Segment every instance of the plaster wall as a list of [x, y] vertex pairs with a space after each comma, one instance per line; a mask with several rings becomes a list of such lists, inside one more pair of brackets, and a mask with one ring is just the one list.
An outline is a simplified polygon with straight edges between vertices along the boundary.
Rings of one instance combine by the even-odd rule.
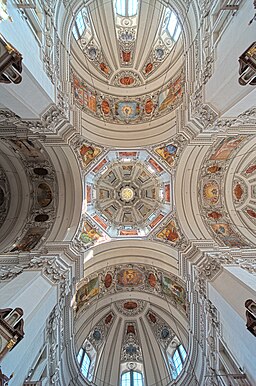
[[3, 358], [2, 365], [6, 374], [16, 373], [12, 381], [12, 386], [20, 386], [23, 381], [32, 367], [33, 363], [44, 343], [45, 327], [46, 320], [57, 301], [57, 287], [53, 287], [46, 279], [42, 277], [40, 271], [27, 271], [18, 276], [14, 279], [6, 283], [1, 289], [1, 295], [0, 308], [12, 308], [19, 307], [23, 309], [24, 313], [24, 329], [25, 335], [22, 341], [10, 352]]
[[255, 365], [256, 351], [255, 338], [246, 328], [246, 323], [244, 302], [248, 299], [256, 299], [256, 290], [255, 277], [239, 267], [225, 267], [222, 272], [213, 282], [209, 283], [209, 299], [216, 307], [220, 314], [220, 321], [222, 328], [222, 337], [226, 345], [238, 364], [243, 370], [252, 384], [255, 384], [256, 376], [256, 369]]

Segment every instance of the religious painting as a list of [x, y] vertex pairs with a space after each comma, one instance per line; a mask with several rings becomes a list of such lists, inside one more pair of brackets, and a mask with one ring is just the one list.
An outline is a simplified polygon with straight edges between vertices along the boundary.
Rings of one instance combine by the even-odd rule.
[[37, 201], [39, 205], [39, 206], [44, 208], [48, 206], [52, 201], [53, 198], [52, 191], [49, 185], [43, 182], [39, 184], [37, 188]]
[[219, 186], [217, 182], [213, 180], [209, 181], [203, 186], [203, 197], [205, 202], [210, 205], [216, 205], [218, 202], [220, 198], [220, 195]]
[[90, 204], [92, 201], [92, 186], [88, 184], [86, 186], [86, 199], [88, 204]]
[[105, 319], [105, 324], [107, 325], [111, 323], [113, 318], [113, 316], [111, 313], [108, 315], [107, 316]]
[[98, 241], [102, 236], [102, 234], [98, 231], [97, 231], [95, 227], [88, 223], [90, 222], [85, 221], [83, 224], [83, 228], [80, 237], [81, 241], [86, 244], [89, 243]]
[[154, 104], [151, 98], [149, 100], [148, 98], [145, 102], [144, 107], [145, 114], [149, 115], [153, 112], [154, 108]]
[[216, 150], [212, 155], [210, 158], [210, 160], [227, 160], [230, 156], [233, 151], [238, 148], [238, 147], [245, 137], [243, 136], [239, 136], [237, 137], [229, 137], [222, 140], [220, 144]]
[[244, 194], [244, 190], [241, 184], [242, 183], [237, 182], [234, 187], [233, 189], [233, 193], [236, 200], [236, 201], [240, 201], [242, 197]]
[[131, 334], [135, 335], [136, 334], [134, 325], [132, 324], [128, 324], [127, 327], [127, 334]]
[[82, 159], [83, 167], [86, 168], [101, 152], [102, 151], [98, 148], [90, 145], [84, 144], [80, 147], [80, 149], [79, 151]]
[[148, 284], [151, 286], [149, 287], [155, 288], [157, 283], [157, 279], [155, 274], [151, 272], [151, 274], [150, 272], [147, 278]]
[[147, 63], [144, 69], [145, 74], [147, 75], [152, 71], [154, 66], [153, 67], [153, 63], [149, 62], [150, 63]]
[[214, 211], [213, 211], [209, 213], [208, 212], [207, 216], [212, 219], [215, 220], [217, 220], [223, 216], [220, 212]]
[[123, 304], [123, 308], [126, 310], [135, 310], [138, 306], [138, 304], [134, 301], [128, 301]]
[[170, 184], [165, 184], [164, 188], [165, 200], [166, 202], [170, 202], [171, 201], [170, 190]]
[[99, 65], [100, 70], [105, 74], [108, 75], [110, 74], [110, 70], [109, 66], [105, 63], [103, 62], [102, 61]]
[[172, 144], [169, 144], [155, 149], [155, 151], [161, 158], [165, 160], [166, 163], [170, 166], [172, 166], [174, 163], [177, 151], [177, 147]]
[[256, 170], [256, 164], [253, 164], [248, 167], [247, 168], [245, 171], [245, 174], [249, 175], [255, 172]]
[[213, 165], [212, 165], [207, 168], [207, 172], [211, 174], [214, 174], [220, 171], [221, 171], [222, 168], [219, 166], [215, 164]]
[[151, 157], [148, 161], [153, 168], [159, 173], [161, 173], [163, 170], [161, 166], [152, 158]]
[[180, 99], [183, 93], [181, 78], [178, 78], [175, 82], [171, 83], [169, 87], [167, 89], [160, 93], [158, 103], [159, 103], [159, 107], [158, 112], [165, 110], [166, 108], [174, 105], [176, 101]]
[[35, 161], [39, 161], [44, 160], [43, 154], [42, 154], [41, 150], [37, 147], [35, 145], [31, 140], [27, 139], [13, 139], [9, 141], [14, 145], [15, 150], [18, 150], [19, 153], [28, 160]]
[[182, 305], [185, 310], [186, 308], [186, 292], [182, 285], [178, 282], [171, 278], [167, 276], [163, 275], [162, 278], [162, 292], [168, 296], [173, 297], [178, 304]]
[[110, 105], [109, 103], [106, 99], [101, 102], [101, 107], [102, 113], [106, 116], [108, 116], [110, 113]]
[[122, 151], [118, 153], [119, 155], [119, 157], [135, 157], [137, 156], [137, 152], [131, 151]]
[[154, 324], [157, 322], [156, 316], [151, 312], [148, 312], [147, 316], [150, 322]]
[[122, 51], [122, 61], [126, 63], [129, 63], [131, 60], [131, 51]]
[[152, 228], [154, 228], [164, 217], [164, 215], [162, 214], [160, 214], [148, 225]]
[[211, 226], [213, 230], [220, 238], [224, 243], [226, 245], [230, 247], [238, 247], [238, 248], [246, 246], [246, 245], [238, 236], [232, 229], [229, 224], [225, 223], [219, 223], [215, 224], [211, 224]]
[[84, 106], [85, 106], [93, 112], [94, 112], [95, 114], [97, 105], [96, 98], [96, 97], [90, 90], [86, 89], [84, 91]]
[[119, 236], [137, 236], [138, 234], [138, 230], [120, 230], [119, 234], [121, 235]]
[[96, 215], [92, 217], [94, 218], [93, 219], [102, 227], [106, 230], [108, 227], [108, 225], [99, 217], [101, 216]]
[[83, 88], [79, 79], [74, 76], [73, 77], [73, 83], [74, 97], [76, 102], [81, 106], [85, 105], [84, 104], [84, 92]]
[[115, 114], [117, 118], [123, 121], [133, 120], [137, 118], [140, 113], [140, 106], [138, 102], [136, 101], [120, 101], [115, 104]]
[[100, 169], [101, 170], [103, 166], [107, 163], [107, 159], [104, 158], [104, 159], [100, 161], [98, 165], [93, 169], [93, 173], [97, 173]]
[[91, 299], [99, 294], [99, 282], [98, 277], [91, 279], [90, 281], [79, 288], [76, 293], [76, 304], [77, 306], [76, 311], [77, 311], [87, 302]]
[[169, 223], [162, 231], [157, 234], [157, 238], [168, 241], [174, 243], [180, 239], [177, 228], [175, 223], [173, 220], [169, 222]]
[[26, 252], [30, 252], [38, 243], [40, 241], [46, 230], [46, 228], [38, 227], [35, 227], [28, 229], [26, 233], [19, 243], [11, 250], [11, 252], [20, 251]]
[[123, 269], [119, 271], [117, 275], [117, 281], [119, 285], [119, 286], [126, 287], [135, 287], [140, 285], [143, 284], [144, 277], [143, 276], [142, 272], [136, 269]]
[[111, 273], [107, 273], [105, 276], [104, 280], [104, 284], [107, 289], [111, 287], [113, 280]]
[[256, 211], [254, 209], [250, 208], [246, 208], [246, 213], [251, 217], [255, 219], [256, 217]]
[[133, 84], [135, 81], [134, 77], [130, 76], [123, 76], [125, 77], [121, 77], [119, 81], [122, 86], [129, 86], [133, 85]]

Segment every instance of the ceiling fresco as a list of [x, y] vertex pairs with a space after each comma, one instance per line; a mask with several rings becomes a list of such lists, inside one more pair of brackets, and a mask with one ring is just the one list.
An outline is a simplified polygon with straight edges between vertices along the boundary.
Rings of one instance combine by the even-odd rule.
[[[158, 118], [169, 113], [182, 103], [184, 92], [184, 75], [182, 71], [165, 85], [161, 87], [157, 90], [150, 93], [145, 93], [141, 96], [121, 96], [121, 91], [119, 96], [114, 96], [106, 92], [102, 92], [91, 86], [84, 80], [75, 73], [72, 74], [72, 87], [74, 102], [76, 106], [86, 113], [94, 116], [99, 119], [118, 124], [132, 124], [150, 121]], [[114, 83], [121, 87], [132, 87], [140, 83], [140, 77], [134, 74], [130, 71], [123, 71], [114, 77]]]
[[[173, 211], [173, 177], [158, 161], [153, 155], [144, 150], [136, 151], [109, 151], [85, 177], [86, 191], [86, 210], [87, 216], [112, 238], [132, 236], [143, 237], [148, 235], [169, 213]], [[173, 145], [169, 145], [170, 157], [169, 162], [174, 163], [177, 147]], [[164, 156], [163, 152], [158, 147], [155, 151], [155, 155]]]
[[[246, 161], [247, 156], [251, 155], [246, 153], [238, 154], [241, 148], [245, 145], [249, 138], [244, 135], [238, 135], [236, 136], [228, 137], [218, 140], [213, 148], [207, 153], [206, 160], [203, 167], [199, 181], [199, 195], [201, 203], [201, 209], [202, 215], [210, 231], [217, 242], [221, 245], [237, 248], [246, 248], [251, 245], [253, 238], [248, 240], [243, 234], [243, 228], [255, 229], [256, 209], [256, 190], [255, 173], [256, 171], [255, 158]], [[240, 166], [234, 174], [230, 183], [227, 182], [228, 171], [237, 158], [240, 162]], [[234, 217], [233, 219], [232, 213], [239, 217], [242, 222], [240, 226]]]
[[[152, 21], [151, 28], [154, 32], [148, 42], [148, 44], [141, 47], [141, 41], [138, 31], [141, 26], [140, 19], [143, 12], [147, 11], [142, 1], [138, 2], [132, 12], [128, 9], [118, 9], [118, 4], [114, 1], [109, 1], [95, 7], [91, 4], [81, 9], [76, 15], [72, 31], [72, 36], [85, 56], [86, 68], [90, 63], [96, 71], [95, 75], [105, 78], [105, 81], [117, 86], [136, 86], [147, 83], [153, 78], [155, 73], [167, 59], [179, 42], [182, 47], [182, 38], [180, 22], [176, 13], [173, 9], [160, 2], [151, 9], [152, 15], [151, 14]], [[108, 21], [106, 26], [102, 19], [103, 12], [107, 15]], [[121, 78], [118, 74], [129, 70], [130, 73]], [[107, 44], [106, 37], [110, 38], [111, 44]], [[157, 20], [157, 24], [152, 22]], [[144, 55], [141, 51], [143, 47]]]
[[[79, 315], [84, 312], [89, 307], [91, 307], [92, 302], [96, 301], [102, 297], [123, 292], [127, 293], [136, 291], [141, 292], [145, 292], [166, 299], [180, 311], [185, 315], [188, 315], [188, 304], [186, 288], [184, 282], [176, 276], [148, 265], [134, 264], [124, 265], [107, 266], [103, 271], [96, 272], [89, 276], [82, 279], [77, 286], [76, 298], [73, 305], [76, 314]], [[115, 309], [125, 316], [134, 316], [143, 312], [145, 308], [145, 304], [127, 296], [125, 301], [117, 301]]]

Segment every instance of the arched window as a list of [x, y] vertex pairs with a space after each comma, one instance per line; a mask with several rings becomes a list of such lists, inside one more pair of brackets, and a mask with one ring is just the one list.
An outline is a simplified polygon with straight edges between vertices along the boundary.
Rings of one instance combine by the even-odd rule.
[[181, 372], [187, 355], [185, 349], [181, 343], [175, 350], [172, 356], [170, 353], [167, 353], [173, 379], [176, 379]]
[[115, 4], [116, 12], [118, 15], [126, 17], [135, 16], [137, 13], [138, 4], [138, 0], [116, 0]]
[[89, 373], [91, 362], [91, 360], [89, 356], [83, 348], [81, 348], [77, 356], [77, 359], [82, 373], [85, 378], [89, 378]]
[[132, 371], [124, 372], [121, 377], [121, 382], [120, 386], [142, 386], [144, 385], [143, 380], [143, 376], [141, 372], [138, 372], [131, 370]]
[[180, 35], [181, 31], [181, 26], [178, 19], [176, 15], [173, 10], [168, 9], [165, 18], [165, 23], [167, 31], [170, 36], [173, 40], [175, 42], [177, 41]]
[[82, 9], [77, 15], [75, 19], [75, 22], [72, 31], [74, 36], [76, 40], [80, 39], [86, 28], [86, 13], [85, 9]]

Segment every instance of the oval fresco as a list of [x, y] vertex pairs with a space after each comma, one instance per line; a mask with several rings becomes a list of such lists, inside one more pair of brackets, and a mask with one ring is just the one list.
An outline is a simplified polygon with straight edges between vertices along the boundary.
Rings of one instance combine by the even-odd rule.
[[102, 101], [101, 105], [101, 109], [104, 115], [109, 115], [110, 113], [110, 105], [109, 103], [106, 99]]
[[44, 168], [34, 168], [33, 170], [35, 174], [40, 176], [44, 176], [48, 174], [48, 170]]
[[43, 182], [38, 185], [37, 192], [37, 198], [38, 204], [42, 207], [46, 207], [51, 203], [53, 198], [52, 193], [52, 191], [49, 185]]
[[244, 193], [244, 190], [240, 183], [238, 182], [235, 186], [233, 190], [234, 195], [237, 201], [240, 201]]
[[46, 214], [40, 214], [36, 216], [35, 217], [35, 221], [38, 222], [44, 222], [48, 220], [49, 218], [50, 217]]
[[148, 282], [149, 284], [153, 289], [156, 285], [157, 281], [156, 276], [152, 273], [151, 272], [148, 276]]
[[138, 286], [142, 284], [144, 279], [143, 275], [139, 270], [135, 269], [122, 269], [124, 270], [120, 270], [117, 276], [117, 281], [119, 285], [123, 287], [130, 286]]
[[125, 76], [121, 78], [120, 79], [119, 81], [122, 86], [131, 86], [135, 81], [135, 79], [131, 76]]
[[204, 199], [208, 204], [213, 205], [217, 204], [219, 200], [219, 186], [216, 181], [210, 181], [206, 183], [203, 188], [203, 195]]
[[216, 220], [217, 220], [222, 217], [222, 214], [221, 213], [216, 211], [211, 211], [213, 212], [208, 213], [208, 217], [213, 219]]
[[133, 310], [137, 308], [138, 306], [138, 304], [136, 302], [132, 301], [128, 301], [123, 304], [124, 309], [129, 310]]
[[252, 209], [247, 209], [246, 211], [248, 214], [249, 215], [253, 218], [256, 218], [256, 212]]
[[218, 172], [221, 171], [221, 167], [217, 165], [212, 165], [207, 168], [207, 172], [213, 174]]
[[106, 288], [109, 288], [111, 286], [112, 282], [112, 275], [109, 273], [107, 273], [104, 279], [104, 284]]
[[152, 99], [147, 99], [145, 103], [144, 108], [146, 114], [151, 114], [154, 108], [154, 105]]

